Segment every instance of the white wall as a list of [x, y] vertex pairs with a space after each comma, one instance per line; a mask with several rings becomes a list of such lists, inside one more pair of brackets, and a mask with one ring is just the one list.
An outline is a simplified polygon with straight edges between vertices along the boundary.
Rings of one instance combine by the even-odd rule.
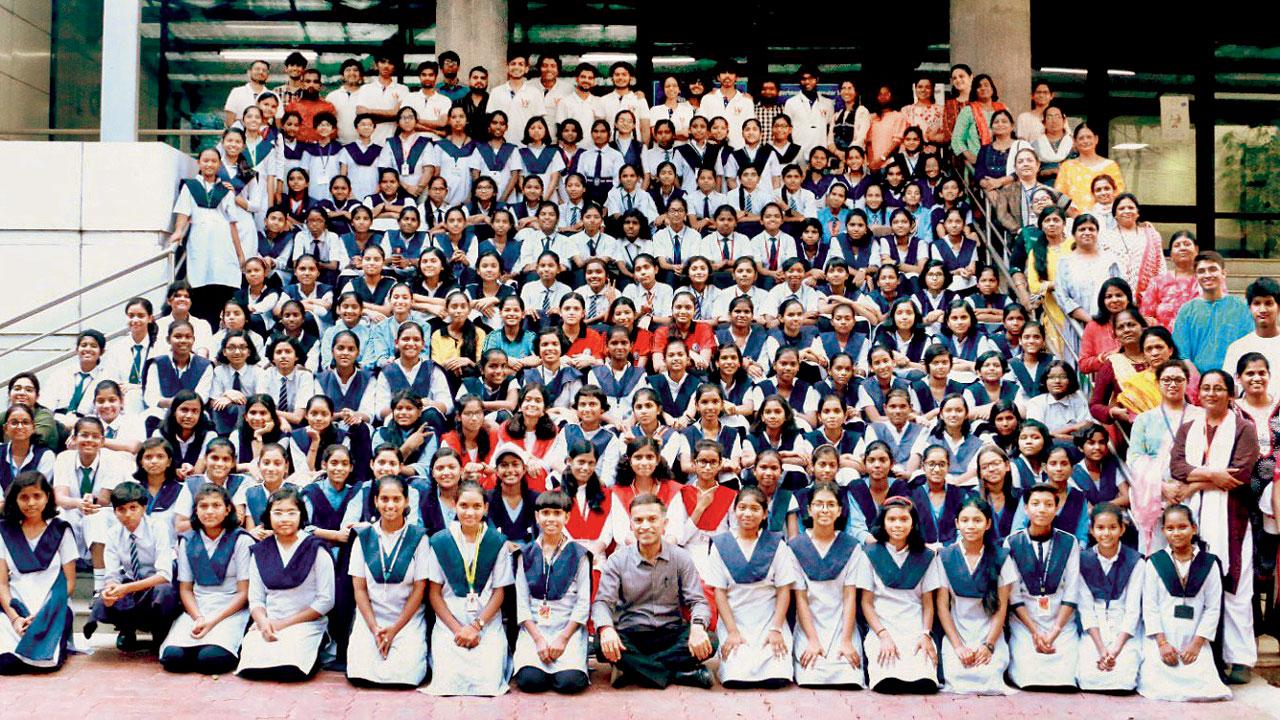
[[[62, 142], [0, 142], [0, 166], [32, 168], [33, 172], [0, 175], [0, 284], [8, 300], [0, 311], [0, 323], [159, 253], [172, 226], [172, 206], [179, 181], [195, 172], [193, 159], [162, 143], [111, 144]], [[122, 305], [127, 299], [170, 279], [168, 264], [162, 262], [145, 267], [22, 322], [0, 330], [0, 351], [70, 322], [73, 326], [28, 348], [0, 358], [0, 381], [69, 349], [76, 333], [90, 327], [108, 334], [124, 326]], [[158, 309], [163, 292], [147, 292]]]

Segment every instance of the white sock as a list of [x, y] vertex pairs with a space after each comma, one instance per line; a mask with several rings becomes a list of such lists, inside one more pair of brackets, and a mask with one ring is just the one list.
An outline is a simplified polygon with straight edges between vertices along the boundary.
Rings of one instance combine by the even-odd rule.
[[94, 568], [93, 573], [93, 584], [95, 593], [100, 592], [103, 588], [105, 584], [105, 568]]

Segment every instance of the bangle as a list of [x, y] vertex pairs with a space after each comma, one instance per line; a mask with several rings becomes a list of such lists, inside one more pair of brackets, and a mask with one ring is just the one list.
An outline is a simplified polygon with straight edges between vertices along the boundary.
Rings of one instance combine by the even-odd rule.
[[887, 632], [887, 628], [880, 628], [882, 629], [876, 631], [876, 633], [877, 637], [878, 637]]

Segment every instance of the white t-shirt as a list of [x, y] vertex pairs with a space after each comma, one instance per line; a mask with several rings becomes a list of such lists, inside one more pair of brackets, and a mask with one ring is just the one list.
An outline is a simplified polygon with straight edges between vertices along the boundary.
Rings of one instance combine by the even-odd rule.
[[1270, 338], [1262, 338], [1254, 331], [1233, 342], [1228, 346], [1223, 363], [1222, 368], [1234, 376], [1236, 375], [1237, 363], [1242, 356], [1250, 352], [1258, 352], [1268, 359], [1270, 366], [1270, 379], [1268, 391], [1274, 399], [1280, 391], [1280, 335]]

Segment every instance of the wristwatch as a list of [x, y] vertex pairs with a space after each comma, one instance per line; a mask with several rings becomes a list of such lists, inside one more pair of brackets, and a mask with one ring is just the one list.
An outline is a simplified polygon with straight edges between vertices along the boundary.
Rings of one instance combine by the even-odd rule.
[[691, 620], [691, 625], [697, 625], [701, 627], [705, 630], [707, 626], [707, 622], [701, 618], [696, 618]]
[[995, 647], [993, 643], [989, 642], [983, 642], [983, 647], [987, 649], [989, 653], [994, 653]]

